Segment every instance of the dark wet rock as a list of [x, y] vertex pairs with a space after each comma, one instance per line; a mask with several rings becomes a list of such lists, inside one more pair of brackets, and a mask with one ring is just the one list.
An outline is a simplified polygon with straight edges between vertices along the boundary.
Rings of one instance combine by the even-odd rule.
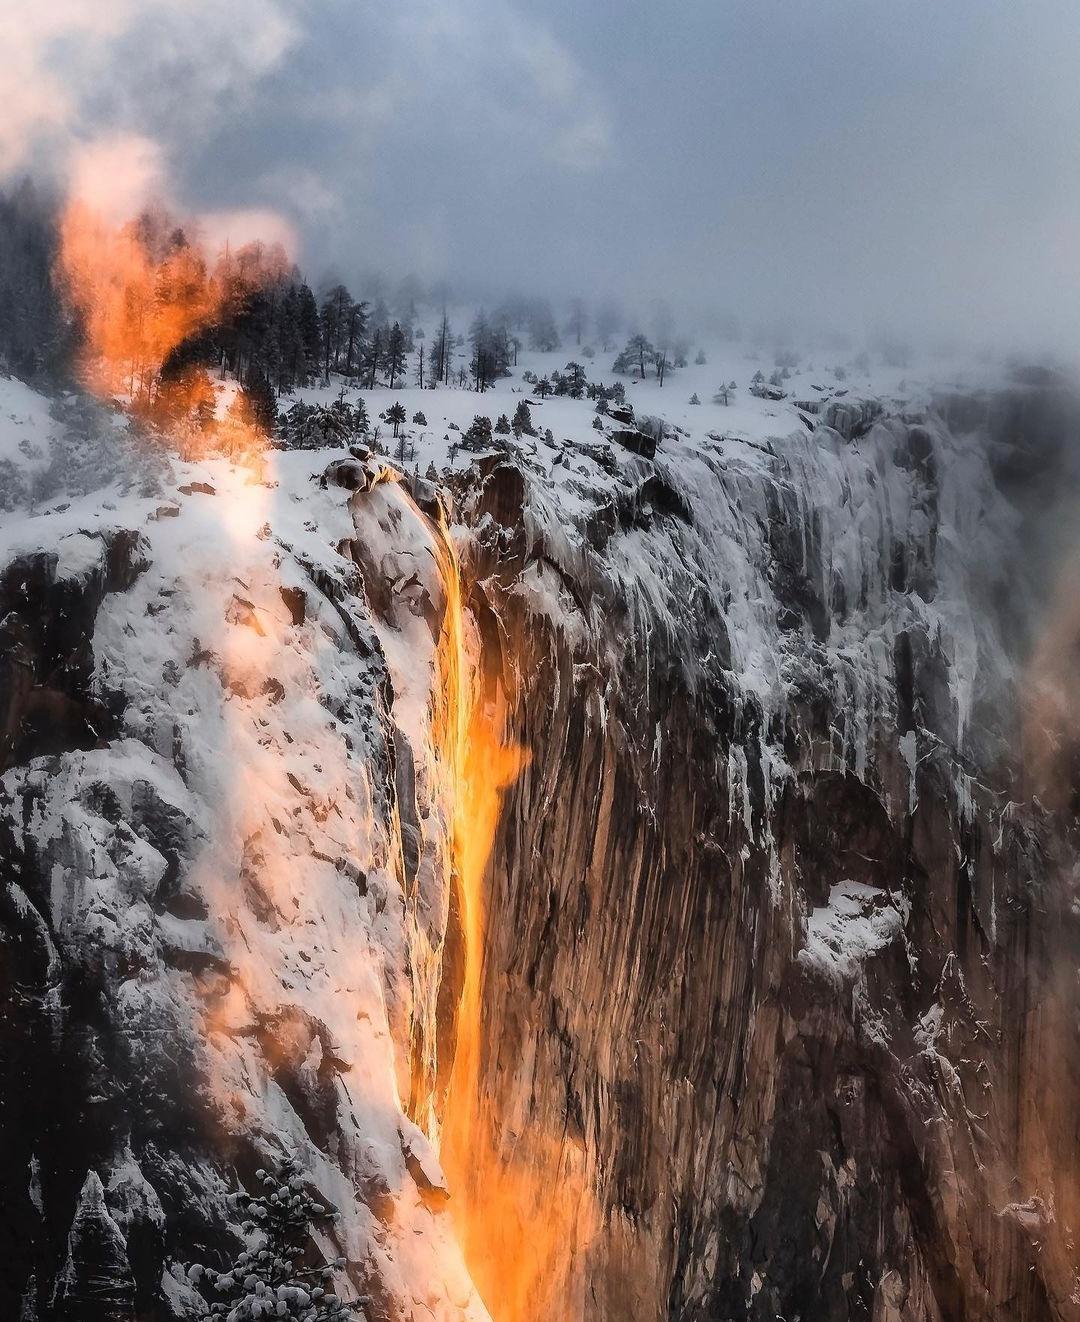
[[620, 490], [615, 503], [619, 524], [625, 528], [648, 525], [652, 517], [660, 515], [670, 516], [689, 524], [693, 521], [690, 502], [668, 475], [654, 472], [628, 491]]
[[516, 530], [522, 528], [525, 502], [525, 476], [518, 465], [494, 457], [486, 463], [482, 463], [478, 468], [482, 478], [476, 510], [478, 517], [489, 515], [499, 527]]
[[373, 457], [363, 460], [350, 457], [335, 460], [326, 467], [319, 480], [321, 487], [338, 486], [350, 491], [369, 491], [381, 482], [400, 480], [400, 475], [396, 470]]
[[280, 592], [282, 600], [289, 612], [291, 623], [295, 626], [299, 626], [304, 623], [306, 616], [306, 594], [302, 588], [282, 586]]
[[43, 995], [59, 984], [63, 965], [45, 919], [18, 883], [9, 879], [0, 892], [0, 943], [6, 979], [23, 994]]
[[119, 713], [115, 700], [94, 686], [94, 662], [91, 643], [96, 615], [107, 594], [127, 590], [146, 566], [144, 545], [137, 531], [119, 529], [84, 537], [89, 555], [76, 573], [60, 573], [56, 554], [40, 551], [18, 556], [0, 569], [0, 771], [23, 758], [29, 748], [53, 752], [90, 747], [111, 736]]
[[611, 439], [620, 445], [634, 453], [648, 459], [655, 458], [657, 446], [657, 438], [649, 433], [633, 428], [614, 429], [611, 434]]

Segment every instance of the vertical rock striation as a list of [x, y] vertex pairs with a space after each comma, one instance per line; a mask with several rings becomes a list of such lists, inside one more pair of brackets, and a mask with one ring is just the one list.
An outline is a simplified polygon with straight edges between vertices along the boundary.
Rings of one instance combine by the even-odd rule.
[[[519, 465], [492, 464], [466, 495], [490, 682], [510, 695], [510, 730], [533, 754], [504, 811], [490, 879], [482, 1083], [492, 1145], [504, 1170], [532, 1170], [519, 1204], [521, 1242], [549, 1215], [565, 1172], [579, 1170], [596, 1203], [580, 1236], [580, 1200], [565, 1220], [572, 1259], [538, 1278], [530, 1316], [705, 1319], [1040, 1319], [1080, 1317], [1075, 1233], [1080, 1226], [1080, 1164], [1075, 819], [1032, 785], [1022, 739], [1027, 701], [1042, 681], [1025, 670], [1039, 620], [1040, 524], [1023, 513], [1037, 473], [1057, 472], [1080, 423], [1074, 404], [1053, 391], [1020, 390], [978, 399], [947, 398], [917, 415], [854, 411], [867, 424], [777, 438], [764, 448], [731, 440], [700, 448], [669, 436], [656, 458], [572, 520]], [[1049, 780], [1075, 783], [1075, 765], [1058, 752]], [[1076, 612], [1063, 633], [1075, 650]]]

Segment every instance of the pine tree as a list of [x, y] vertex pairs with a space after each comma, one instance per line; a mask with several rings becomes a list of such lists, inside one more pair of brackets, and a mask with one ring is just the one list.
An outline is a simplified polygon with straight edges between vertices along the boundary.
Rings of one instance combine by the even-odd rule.
[[501, 435], [508, 435], [511, 431], [511, 425], [509, 420], [505, 414], [500, 414], [494, 426], [494, 433]]
[[282, 307], [281, 328], [282, 378], [278, 387], [290, 389], [295, 385], [306, 381], [308, 370], [300, 321], [300, 296], [297, 286], [290, 286], [285, 295]]
[[450, 366], [450, 357], [452, 350], [452, 331], [444, 308], [440, 324], [431, 347], [430, 358], [433, 379], [438, 382], [449, 380]]
[[490, 443], [492, 435], [492, 426], [490, 418], [482, 415], [475, 415], [473, 421], [465, 433], [464, 440], [470, 442], [475, 446], [482, 445]]
[[475, 389], [481, 393], [490, 382], [493, 375], [491, 359], [491, 330], [485, 313], [482, 308], [474, 319], [469, 332], [469, 341], [472, 349], [471, 360], [471, 370]]
[[530, 345], [533, 349], [546, 352], [553, 351], [559, 347], [559, 337], [550, 306], [545, 301], [539, 301], [530, 309], [529, 324]]
[[376, 382], [376, 375], [382, 363], [384, 351], [383, 331], [381, 327], [376, 326], [370, 339], [363, 347], [361, 358], [361, 367], [367, 378], [368, 389], [374, 389]]
[[600, 340], [602, 349], [605, 353], [610, 351], [615, 336], [622, 326], [622, 316], [617, 306], [609, 301], [602, 305], [597, 314], [595, 329], [596, 333]]
[[613, 365], [613, 370], [622, 373], [631, 373], [638, 370], [641, 380], [645, 379], [647, 365], [655, 364], [657, 360], [656, 350], [644, 334], [638, 333], [630, 338]]
[[406, 341], [404, 333], [399, 323], [395, 321], [389, 333], [386, 352], [385, 369], [389, 378], [389, 387], [393, 389], [398, 378], [406, 373]]
[[352, 303], [349, 312], [348, 328], [343, 371], [350, 376], [354, 369], [354, 363], [359, 355], [359, 351], [364, 339], [367, 321], [367, 303], [362, 301]]
[[394, 437], [398, 438], [400, 426], [405, 423], [407, 415], [404, 406], [399, 402], [394, 403], [384, 414], [386, 421], [392, 424]]
[[512, 422], [512, 426], [516, 434], [535, 435], [530, 408], [526, 400], [522, 399], [517, 404]]
[[54, 279], [57, 239], [54, 206], [27, 176], [8, 192], [0, 193], [0, 367], [8, 368], [28, 378], [40, 371], [50, 373], [63, 368], [77, 326], [63, 304], [59, 282]]
[[277, 424], [277, 407], [274, 388], [265, 374], [257, 368], [253, 367], [246, 373], [242, 387], [252, 419], [264, 435], [271, 436]]
[[515, 357], [514, 342], [504, 315], [496, 319], [493, 325], [490, 337], [491, 380], [509, 375], [511, 362]]
[[588, 320], [583, 300], [576, 298], [571, 302], [571, 310], [566, 329], [568, 333], [574, 335], [576, 345], [580, 347]]
[[561, 387], [557, 393], [568, 395], [572, 398], [580, 399], [585, 392], [587, 380], [584, 368], [578, 362], [571, 362], [566, 364], [561, 382]]
[[306, 283], [301, 283], [298, 288], [298, 316], [300, 336], [303, 348], [303, 371], [299, 384], [306, 384], [309, 377], [316, 369], [321, 360], [322, 339], [319, 312], [313, 293]]
[[203, 1295], [217, 1296], [209, 1304], [209, 1316], [233, 1322], [254, 1322], [258, 1319], [284, 1319], [288, 1322], [353, 1322], [362, 1317], [353, 1306], [337, 1298], [330, 1283], [336, 1270], [346, 1265], [343, 1257], [323, 1266], [308, 1266], [313, 1226], [336, 1217], [306, 1192], [299, 1165], [288, 1161], [277, 1178], [260, 1169], [256, 1174], [266, 1191], [260, 1197], [244, 1193], [233, 1195], [233, 1204], [248, 1216], [243, 1228], [252, 1236], [261, 1235], [261, 1246], [240, 1252], [233, 1267], [221, 1272], [196, 1264], [187, 1269], [188, 1280]]
[[338, 284], [331, 288], [325, 296], [320, 312], [323, 341], [323, 378], [328, 381], [331, 370], [340, 367], [353, 301], [345, 286]]

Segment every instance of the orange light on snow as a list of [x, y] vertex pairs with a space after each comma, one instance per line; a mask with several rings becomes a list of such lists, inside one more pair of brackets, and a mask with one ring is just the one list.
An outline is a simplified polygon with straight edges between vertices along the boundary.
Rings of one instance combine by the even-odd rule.
[[[562, 1135], [527, 1134], [509, 1165], [498, 1137], [498, 1120], [481, 1098], [483, 955], [485, 935], [484, 883], [505, 792], [528, 762], [528, 752], [504, 740], [502, 699], [485, 704], [470, 664], [460, 567], [446, 528], [439, 527], [435, 542], [447, 605], [439, 651], [434, 732], [452, 784], [451, 852], [464, 938], [464, 967], [455, 1052], [440, 1144], [455, 1229], [468, 1269], [495, 1322], [528, 1322], [540, 1315], [560, 1318], [574, 1249], [593, 1235], [596, 1218], [584, 1154]], [[219, 392], [200, 368], [160, 374], [171, 352], [229, 314], [252, 288], [285, 272], [282, 250], [253, 244], [213, 265], [159, 212], [116, 226], [76, 197], [67, 207], [61, 221], [57, 278], [80, 319], [84, 337], [80, 366], [85, 384], [104, 398], [120, 398], [150, 413], [188, 458], [212, 451], [232, 457], [246, 477], [232, 484], [220, 512], [239, 553], [252, 545], [268, 513], [268, 492], [263, 483], [267, 440], [239, 397], [223, 417], [216, 416]], [[250, 734], [251, 705], [285, 641], [283, 621], [260, 611], [258, 629], [224, 627], [215, 645], [223, 681], [246, 701], [225, 705], [238, 751]], [[228, 952], [232, 969], [228, 986], [207, 1002], [205, 1027], [210, 1034], [227, 1034], [248, 1016], [258, 972], [238, 944]], [[279, 787], [251, 782], [240, 755], [225, 817], [245, 840], [265, 823], [265, 797]], [[271, 902], [287, 913], [294, 861], [270, 832], [259, 868]], [[209, 1080], [225, 1123], [244, 1123], [245, 1099], [223, 1080]]]

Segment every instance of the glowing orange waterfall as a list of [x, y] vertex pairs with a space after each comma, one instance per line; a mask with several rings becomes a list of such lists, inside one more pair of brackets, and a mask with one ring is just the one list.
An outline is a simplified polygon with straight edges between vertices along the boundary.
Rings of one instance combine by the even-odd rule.
[[449, 763], [453, 787], [452, 862], [464, 937], [465, 966], [449, 1104], [443, 1135], [443, 1152], [450, 1161], [465, 1151], [473, 1135], [478, 1091], [484, 934], [484, 878], [498, 825], [503, 792], [515, 780], [526, 760], [523, 750], [502, 740], [503, 699], [501, 693], [486, 705], [469, 664], [459, 562], [449, 535], [441, 528], [441, 570], [446, 593], [446, 612], [440, 656], [444, 707], [443, 754]]
[[444, 716], [443, 755], [449, 762], [454, 783], [453, 864], [464, 933], [465, 961], [455, 1054], [441, 1138], [442, 1159], [451, 1191], [450, 1207], [462, 1252], [477, 1289], [495, 1322], [534, 1322], [538, 1316], [569, 1322], [578, 1315], [570, 1300], [569, 1283], [577, 1253], [595, 1231], [596, 1216], [584, 1151], [562, 1132], [547, 1134], [535, 1128], [516, 1137], [510, 1152], [500, 1138], [503, 1129], [483, 1088], [481, 1049], [485, 1037], [483, 991], [486, 928], [485, 877], [498, 826], [503, 794], [528, 761], [528, 752], [504, 740], [506, 699], [502, 691], [484, 696], [471, 666], [458, 560], [445, 532], [440, 566], [446, 587], [447, 603], [441, 653]]

